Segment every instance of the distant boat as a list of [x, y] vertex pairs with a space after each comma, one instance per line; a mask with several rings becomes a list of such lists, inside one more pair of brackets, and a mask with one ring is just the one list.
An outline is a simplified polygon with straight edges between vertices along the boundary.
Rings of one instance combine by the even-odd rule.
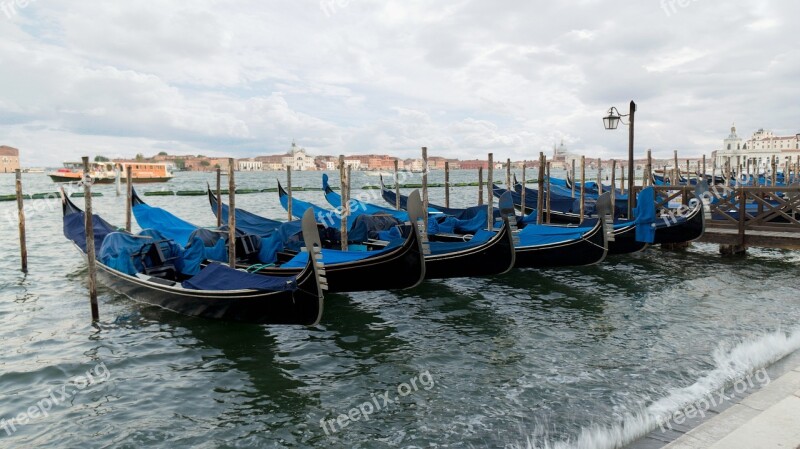
[[45, 170], [42, 168], [26, 168], [22, 170], [25, 173], [45, 173]]
[[[130, 162], [95, 162], [90, 165], [90, 175], [94, 184], [111, 184], [115, 182], [118, 170], [124, 180], [127, 167], [131, 167], [132, 181], [136, 183], [152, 183], [169, 181], [173, 176], [164, 163]], [[83, 172], [83, 164], [79, 162], [65, 162], [63, 168], [48, 174], [55, 183], [77, 182], [82, 180]]]

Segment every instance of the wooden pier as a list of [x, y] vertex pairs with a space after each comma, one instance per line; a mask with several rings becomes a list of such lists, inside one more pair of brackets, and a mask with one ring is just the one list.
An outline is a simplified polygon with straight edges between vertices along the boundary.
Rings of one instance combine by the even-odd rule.
[[[719, 244], [722, 254], [737, 254], [744, 253], [748, 247], [759, 247], [792, 250], [800, 250], [800, 186], [771, 186], [765, 187], [739, 186], [735, 187], [711, 186], [709, 191], [703, 196], [706, 204], [705, 219], [705, 231], [699, 242]], [[695, 192], [695, 186], [654, 186], [661, 200], [657, 205], [657, 210], [666, 209], [670, 203], [673, 209], [676, 202], [689, 207], [691, 200], [698, 201]]]

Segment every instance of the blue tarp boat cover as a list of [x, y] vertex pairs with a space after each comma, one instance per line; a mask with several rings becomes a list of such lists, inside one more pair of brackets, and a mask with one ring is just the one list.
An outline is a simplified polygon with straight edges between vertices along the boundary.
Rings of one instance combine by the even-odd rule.
[[219, 231], [202, 228], [198, 228], [190, 235], [189, 242], [186, 247], [187, 251], [194, 251], [198, 248], [202, 248], [205, 259], [212, 261], [219, 261], [223, 262], [228, 260], [228, 256], [227, 239], [223, 232]]
[[[85, 217], [85, 213], [81, 211], [79, 212], [71, 213], [64, 216], [63, 221], [63, 231], [66, 238], [74, 242], [84, 253], [86, 252]], [[94, 214], [92, 217], [95, 243], [95, 248], [100, 248], [105, 237], [109, 234], [116, 231], [116, 228], [98, 216]]]
[[585, 233], [592, 229], [594, 220], [586, 220], [584, 226], [577, 227], [555, 226], [529, 224], [519, 232], [520, 243], [519, 247], [546, 245], [550, 244], [575, 240], [582, 238]]
[[[271, 236], [273, 231], [283, 224], [282, 222], [265, 218], [242, 209], [235, 209], [236, 228], [249, 234], [257, 235], [263, 238]], [[229, 214], [229, 208], [227, 204], [223, 203], [221, 208], [222, 210], [222, 223], [227, 223]], [[217, 198], [211, 194], [210, 199], [212, 211], [215, 216], [217, 215]]]
[[[396, 218], [404, 222], [409, 221], [409, 217], [407, 212], [403, 210], [396, 210], [391, 208], [378, 206], [373, 204], [364, 202], [356, 198], [350, 198], [350, 211], [362, 211], [370, 215], [379, 214], [385, 214]], [[342, 206], [341, 195], [333, 191], [329, 185], [329, 179], [327, 174], [323, 174], [323, 189], [326, 199], [331, 206], [338, 209]]]
[[151, 206], [147, 204], [141, 203], [133, 206], [133, 213], [139, 226], [144, 229], [150, 228], [157, 229], [166, 237], [173, 240], [179, 244], [185, 246], [189, 241], [191, 234], [199, 227], [195, 225], [185, 221], [160, 208]]
[[655, 190], [651, 187], [647, 187], [640, 192], [637, 197], [637, 203], [634, 214], [636, 225], [636, 240], [640, 242], [650, 243], [654, 243], [656, 229], [653, 225], [656, 220], [655, 197]]
[[132, 276], [140, 272], [145, 272], [140, 259], [133, 259], [133, 254], [140, 252], [142, 248], [152, 242], [152, 238], [133, 235], [126, 232], [114, 232], [107, 235], [103, 242], [98, 253], [98, 261], [107, 266], [115, 270]]
[[201, 270], [197, 275], [182, 283], [183, 287], [188, 289], [217, 291], [228, 290], [233, 286], [237, 289], [246, 289], [264, 291], [291, 291], [297, 288], [296, 277], [279, 277], [259, 275], [243, 272], [218, 263], [212, 263]]
[[175, 242], [167, 238], [157, 230], [147, 229], [136, 235], [125, 232], [113, 232], [107, 235], [102, 244], [98, 253], [98, 260], [108, 267], [129, 275], [145, 272], [140, 258], [134, 258], [133, 255], [140, 252], [153, 242], [159, 242], [163, 255], [167, 259], [173, 259], [172, 263], [177, 271], [189, 275], [196, 273], [203, 259], [198, 257], [191, 252], [187, 255], [183, 248]]
[[[326, 265], [338, 264], [362, 260], [378, 256], [384, 254], [393, 250], [404, 243], [404, 239], [397, 239], [392, 241], [383, 249], [375, 251], [345, 251], [330, 249], [323, 249], [322, 254]], [[308, 253], [304, 251], [299, 253], [292, 259], [281, 266], [283, 267], [301, 267], [305, 266], [308, 260]]]

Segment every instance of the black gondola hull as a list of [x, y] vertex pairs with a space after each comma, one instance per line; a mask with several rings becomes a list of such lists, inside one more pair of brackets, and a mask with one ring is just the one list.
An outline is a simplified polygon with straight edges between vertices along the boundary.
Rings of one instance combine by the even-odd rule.
[[586, 233], [579, 239], [553, 244], [530, 246], [517, 246], [516, 251], [516, 268], [537, 268], [570, 267], [592, 265], [602, 262], [608, 253], [607, 244], [605, 240], [603, 223], [599, 219], [594, 227]]
[[698, 203], [685, 219], [675, 220], [669, 218], [665, 221], [659, 218], [656, 224], [656, 230], [654, 244], [669, 244], [689, 242], [699, 239], [703, 235], [705, 226], [705, 220], [703, 207], [702, 203]]
[[635, 253], [643, 250], [649, 245], [644, 242], [640, 242], [636, 240], [636, 224], [630, 224], [630, 225], [613, 230], [614, 240], [608, 242], [608, 255], [615, 255]]
[[281, 324], [312, 325], [317, 323], [321, 317], [323, 306], [323, 297], [317, 294], [317, 287], [311, 269], [304, 269], [298, 280], [298, 289], [293, 291], [265, 292], [246, 290], [231, 292], [200, 291], [164, 286], [118, 272], [97, 262], [98, 279], [112, 289], [138, 302], [159, 307], [185, 315], [203, 318], [262, 324]]
[[[329, 293], [334, 293], [385, 290], [406, 289], [415, 287], [424, 280], [426, 272], [426, 265], [421, 254], [421, 247], [415, 232], [411, 233], [402, 246], [391, 252], [370, 258], [352, 262], [327, 264], [325, 267]], [[259, 274], [278, 276], [296, 275], [300, 272], [300, 268], [287, 268], [267, 267], [255, 272]]]
[[504, 219], [504, 224], [497, 234], [483, 244], [469, 249], [436, 255], [429, 255], [425, 257], [426, 271], [425, 279], [433, 279], [498, 275], [508, 271], [515, 266], [516, 252], [509, 226]]

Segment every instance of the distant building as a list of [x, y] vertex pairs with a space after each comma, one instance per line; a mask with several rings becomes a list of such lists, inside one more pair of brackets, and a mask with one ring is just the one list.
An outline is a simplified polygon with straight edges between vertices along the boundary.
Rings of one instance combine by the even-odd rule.
[[480, 160], [474, 159], [476, 160], [465, 160], [459, 162], [460, 169], [465, 170], [476, 170], [480, 168], [488, 169], [488, 160]]
[[746, 141], [738, 136], [735, 125], [732, 125], [730, 134], [725, 138], [721, 149], [715, 151], [712, 155], [718, 167], [723, 167], [729, 158], [733, 170], [738, 171], [738, 167], [742, 167], [746, 170], [748, 165], [755, 170], [765, 170], [770, 168], [773, 158], [777, 160], [779, 167], [783, 167], [784, 162], [796, 160], [800, 155], [800, 133], [790, 136], [775, 136], [773, 132], [761, 129], [753, 133], [752, 137]]
[[337, 165], [337, 158], [333, 156], [319, 156], [314, 159], [317, 170], [326, 170], [331, 171], [336, 169]]
[[20, 168], [19, 159], [19, 150], [15, 148], [7, 146], [0, 146], [0, 173], [12, 173]]
[[253, 158], [247, 159], [241, 159], [237, 160], [237, 167], [238, 171], [262, 171], [263, 165], [262, 161], [259, 161]]
[[289, 152], [277, 155], [260, 156], [253, 159], [262, 163], [262, 170], [285, 170], [287, 166], [291, 166], [294, 171], [318, 170], [318, 167], [313, 156], [308, 155], [305, 149], [300, 147], [293, 141]]

